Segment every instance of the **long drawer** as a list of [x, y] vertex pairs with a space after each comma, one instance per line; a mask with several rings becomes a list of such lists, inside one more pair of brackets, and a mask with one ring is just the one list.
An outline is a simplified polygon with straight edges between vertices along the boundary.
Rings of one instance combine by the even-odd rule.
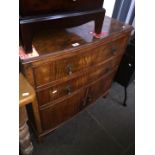
[[119, 62], [120, 62], [121, 56], [117, 57], [115, 57], [98, 66], [96, 66], [85, 72], [81, 75], [77, 77], [72, 79], [73, 80], [68, 80], [65, 82], [59, 83], [55, 85], [52, 85], [46, 88], [46, 87], [37, 91], [38, 102], [40, 106], [42, 106], [46, 104], [51, 104], [55, 102], [55, 100], [65, 96], [69, 95], [88, 84], [96, 80], [102, 76], [109, 73], [110, 72], [117, 66], [118, 66]]
[[119, 55], [123, 53], [123, 51], [127, 38], [123, 38], [116, 40], [117, 41], [110, 42], [107, 44], [96, 48], [96, 47], [91, 48], [87, 49], [84, 49], [84, 52], [81, 54], [79, 54], [62, 59], [45, 63], [38, 66], [35, 66], [33, 69], [35, 83], [36, 87], [45, 85], [53, 81], [74, 75], [75, 74], [88, 67], [92, 67], [98, 63], [102, 62], [113, 56]]

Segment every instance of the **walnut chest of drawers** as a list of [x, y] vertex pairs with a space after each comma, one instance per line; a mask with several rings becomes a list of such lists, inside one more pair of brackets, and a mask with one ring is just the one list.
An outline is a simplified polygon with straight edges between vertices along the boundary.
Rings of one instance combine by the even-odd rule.
[[49, 30], [43, 31], [36, 35], [33, 41], [33, 45], [39, 54], [38, 57], [21, 60], [22, 67], [22, 71], [36, 91], [38, 103], [33, 107], [28, 107], [28, 112], [31, 117], [30, 119], [39, 138], [51, 132], [90, 104], [95, 102], [99, 97], [107, 95], [109, 88], [110, 88], [121, 59], [123, 55], [131, 33], [132, 27], [128, 25], [124, 25], [121, 23], [106, 16], [102, 28], [104, 35], [100, 39], [94, 38], [91, 32], [94, 28], [94, 23], [92, 22], [76, 27], [62, 30]]

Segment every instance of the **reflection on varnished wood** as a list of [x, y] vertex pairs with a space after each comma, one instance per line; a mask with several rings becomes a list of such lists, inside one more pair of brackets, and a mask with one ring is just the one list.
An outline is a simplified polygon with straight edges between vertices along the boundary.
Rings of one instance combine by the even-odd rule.
[[75, 48], [75, 47], [72, 46], [73, 43], [79, 43], [79, 46], [84, 45], [103, 40], [108, 36], [108, 37], [116, 33], [123, 31], [123, 28], [124, 24], [117, 21], [108, 17], [105, 17], [102, 29], [102, 32], [106, 32], [106, 35], [99, 39], [94, 38], [90, 32], [94, 32], [94, 22], [91, 22], [84, 24], [83, 25], [71, 28], [62, 30], [54, 29], [49, 29], [43, 30], [38, 33], [34, 36], [33, 43], [34, 46], [40, 55], [44, 55], [44, 54], [57, 52], [57, 51]]
[[65, 30], [53, 29], [46, 29], [46, 31], [42, 31], [38, 33], [35, 37], [33, 41], [33, 44], [35, 48], [39, 53], [41, 55], [45, 53], [50, 53], [62, 50], [64, 49], [73, 48], [72, 44], [77, 43], [79, 43], [81, 45], [86, 43], [87, 42], [77, 35], [74, 33], [69, 32]]

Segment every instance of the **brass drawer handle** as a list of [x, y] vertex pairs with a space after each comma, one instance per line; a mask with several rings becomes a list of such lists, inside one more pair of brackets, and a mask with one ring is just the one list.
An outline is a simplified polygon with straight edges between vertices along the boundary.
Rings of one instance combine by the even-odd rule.
[[71, 75], [73, 72], [73, 66], [70, 64], [68, 64], [66, 68], [68, 75]]
[[112, 46], [111, 50], [112, 54], [114, 54], [115, 55], [117, 51], [117, 47], [116, 46]]
[[67, 94], [70, 95], [71, 94], [71, 90], [72, 90], [70, 85], [67, 85], [65, 88]]
[[112, 71], [112, 68], [111, 67], [107, 67], [105, 71], [105, 73], [108, 73]]
[[84, 98], [82, 101], [82, 106], [86, 106], [86, 100]]
[[92, 101], [92, 97], [90, 96], [88, 96], [87, 99], [87, 103], [90, 103]]

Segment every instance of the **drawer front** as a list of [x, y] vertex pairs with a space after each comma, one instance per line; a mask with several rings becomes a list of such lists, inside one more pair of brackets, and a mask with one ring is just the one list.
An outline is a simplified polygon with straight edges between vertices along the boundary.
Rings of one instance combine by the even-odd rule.
[[39, 105], [41, 106], [46, 104], [50, 102], [52, 103], [50, 104], [54, 103], [55, 100], [65, 96], [67, 96], [71, 94], [81, 88], [97, 79], [106, 74], [107, 74], [112, 71], [114, 67], [118, 65], [120, 60], [120, 57], [113, 59], [109, 61], [98, 67], [98, 66], [95, 67], [90, 70], [90, 71], [83, 74], [81, 76], [68, 81], [61, 84], [55, 85], [56, 86], [51, 86], [48, 88], [46, 88], [37, 92], [38, 100]]
[[44, 0], [20, 0], [20, 4], [21, 14], [24, 15], [34, 15], [48, 13], [59, 13], [67, 11], [78, 11], [89, 10], [93, 9], [102, 8], [103, 4], [103, 0], [69, 0], [58, 0], [54, 1], [50, 0], [42, 1]]
[[63, 122], [67, 120], [73, 116], [77, 113], [79, 112], [79, 102], [80, 104], [83, 100], [85, 95], [85, 90], [82, 91], [77, 93], [73, 96], [67, 99], [52, 106], [45, 109], [41, 110], [40, 111], [42, 126], [43, 130], [47, 130], [53, 128], [57, 126]]
[[119, 55], [123, 53], [124, 46], [126, 41], [126, 38], [121, 38], [121, 39], [111, 42], [106, 45], [95, 47], [97, 48], [94, 47], [87, 49], [81, 54], [75, 55], [68, 58], [61, 59], [54, 62], [53, 61], [34, 68], [34, 74], [36, 86], [41, 86], [49, 83], [55, 80], [62, 79], [62, 78], [72, 76], [72, 75], [77, 73], [84, 69], [88, 68], [86, 67], [91, 67], [106, 60], [111, 57]]

